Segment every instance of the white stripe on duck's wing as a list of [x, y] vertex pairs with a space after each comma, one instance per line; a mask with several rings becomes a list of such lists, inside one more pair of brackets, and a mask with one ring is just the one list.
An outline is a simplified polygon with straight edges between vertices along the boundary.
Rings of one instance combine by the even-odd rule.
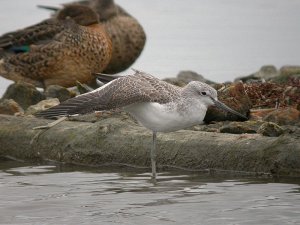
[[54, 118], [58, 116], [67, 116], [77, 114], [83, 114], [90, 113], [95, 111], [108, 110], [117, 108], [121, 108], [128, 105], [139, 102], [150, 102], [167, 103], [176, 99], [180, 96], [180, 90], [171, 85], [145, 73], [137, 71], [134, 75], [125, 76], [118, 78], [95, 90], [75, 97], [42, 112], [37, 113], [35, 116], [49, 118]]

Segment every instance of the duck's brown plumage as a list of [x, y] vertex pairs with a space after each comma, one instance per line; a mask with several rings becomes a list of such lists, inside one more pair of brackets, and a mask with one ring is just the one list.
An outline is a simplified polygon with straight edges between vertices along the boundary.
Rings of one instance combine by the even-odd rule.
[[70, 3], [65, 5], [66, 6], [73, 4], [82, 4], [87, 6], [91, 8], [97, 12], [99, 16], [101, 22], [104, 26], [112, 42], [113, 49], [112, 52], [112, 57], [107, 67], [103, 72], [105, 73], [112, 74], [120, 72], [125, 70], [131, 66], [136, 60], [140, 55], [145, 45], [146, 39], [146, 35], [144, 30], [140, 23], [131, 15], [118, 5], [112, 0], [91, 0], [87, 1], [82, 1]]
[[112, 73], [112, 74], [120, 72], [130, 67], [137, 59], [140, 55], [144, 47], [146, 39], [146, 36], [143, 29], [138, 22], [134, 18], [127, 16], [122, 16], [120, 15], [113, 18], [108, 21], [103, 23], [108, 34], [112, 41], [113, 45], [112, 57], [110, 62], [104, 72], [109, 74]]
[[91, 74], [104, 70], [107, 66], [111, 58], [112, 47], [111, 42], [103, 26], [98, 21], [97, 15], [88, 7], [77, 5], [71, 5], [65, 7], [59, 14], [58, 18], [46, 20], [36, 25], [14, 32], [3, 35], [0, 39], [0, 47], [5, 50], [14, 46], [18, 46], [26, 44], [30, 46], [30, 52], [8, 55], [2, 58], [0, 62], [0, 75], [6, 78], [16, 81], [24, 81], [40, 87], [46, 87], [53, 84], [57, 84], [63, 86], [68, 87], [76, 85], [76, 81], [83, 83], [90, 83], [96, 78]]
[[100, 15], [100, 19], [113, 43], [113, 49], [111, 61], [107, 67], [104, 71], [106, 73], [117, 73], [122, 71], [130, 67], [136, 60], [140, 55], [145, 45], [146, 39], [146, 35], [144, 30], [140, 23], [131, 15], [118, 5], [112, 0], [89, 0], [89, 6], [91, 7]]

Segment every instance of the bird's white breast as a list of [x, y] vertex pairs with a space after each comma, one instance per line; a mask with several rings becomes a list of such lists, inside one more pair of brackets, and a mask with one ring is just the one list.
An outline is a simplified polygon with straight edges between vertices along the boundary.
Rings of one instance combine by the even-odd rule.
[[196, 103], [192, 105], [183, 109], [174, 103], [163, 104], [155, 103], [136, 103], [125, 107], [124, 110], [131, 114], [137, 119], [140, 124], [153, 131], [160, 132], [169, 132], [178, 130], [195, 125], [202, 123], [207, 109], [206, 105]]

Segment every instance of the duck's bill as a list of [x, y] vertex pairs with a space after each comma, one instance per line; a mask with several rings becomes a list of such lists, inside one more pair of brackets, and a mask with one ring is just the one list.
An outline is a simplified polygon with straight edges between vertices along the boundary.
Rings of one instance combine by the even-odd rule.
[[223, 110], [231, 113], [247, 120], [248, 118], [240, 113], [232, 109], [223, 103], [219, 101], [212, 98], [213, 101], [215, 106]]

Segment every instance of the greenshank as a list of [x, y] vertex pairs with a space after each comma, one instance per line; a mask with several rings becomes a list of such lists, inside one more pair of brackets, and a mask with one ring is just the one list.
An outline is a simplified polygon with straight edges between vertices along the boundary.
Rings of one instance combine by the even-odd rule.
[[37, 114], [37, 116], [48, 118], [56, 118], [62, 116], [69, 116], [90, 113], [94, 111], [108, 110], [112, 109], [121, 108], [130, 114], [142, 125], [152, 131], [153, 137], [151, 152], [152, 179], [156, 179], [156, 148], [157, 132], [170, 132], [178, 130], [202, 123], [208, 107], [213, 105], [226, 111], [237, 115], [246, 120], [246, 116], [230, 108], [218, 100], [216, 90], [207, 84], [197, 81], [190, 82], [185, 87], [181, 88], [160, 80], [144, 72], [135, 70], [134, 75], [108, 77], [108, 75], [99, 75], [106, 79], [112, 80], [110, 82], [90, 92], [78, 96]]

